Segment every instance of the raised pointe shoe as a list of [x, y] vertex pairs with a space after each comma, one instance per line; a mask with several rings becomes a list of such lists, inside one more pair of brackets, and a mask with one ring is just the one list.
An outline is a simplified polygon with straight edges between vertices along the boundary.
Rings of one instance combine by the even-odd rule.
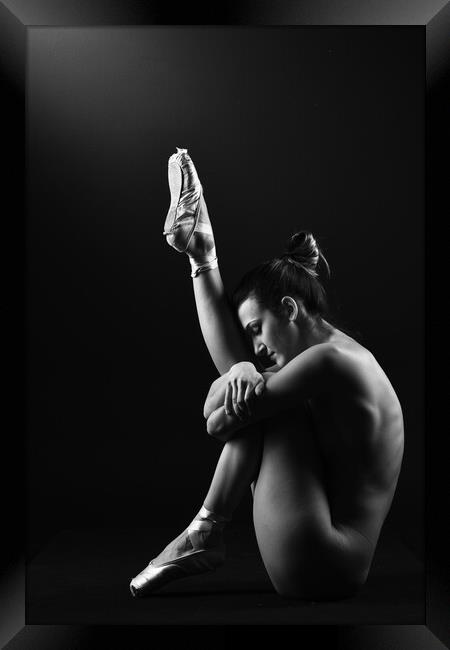
[[186, 149], [177, 148], [177, 152], [170, 157], [168, 163], [168, 178], [171, 197], [170, 205], [164, 225], [163, 233], [168, 243], [179, 252], [187, 253], [190, 258], [193, 278], [199, 271], [217, 267], [217, 259], [214, 238], [206, 204], [203, 194], [203, 188], [200, 182], [194, 165]]
[[[211, 522], [196, 520], [155, 559], [150, 562], [147, 567], [130, 582], [130, 591], [134, 597], [144, 597], [159, 589], [174, 580], [214, 570], [225, 561], [225, 548], [221, 534], [217, 531], [211, 532]], [[164, 556], [172, 556], [176, 556], [164, 562]]]

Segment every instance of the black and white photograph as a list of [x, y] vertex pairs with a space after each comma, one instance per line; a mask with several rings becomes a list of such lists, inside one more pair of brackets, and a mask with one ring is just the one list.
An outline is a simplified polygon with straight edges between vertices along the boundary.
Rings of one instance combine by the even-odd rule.
[[445, 260], [445, 236], [437, 218], [448, 213], [448, 128], [450, 2], [386, 3], [234, 2], [219, 8], [171, 13], [159, 3], [1, 0], [0, 5], [3, 133], [6, 171], [3, 175], [5, 378], [5, 433], [4, 520], [7, 539], [0, 595], [0, 646], [7, 649], [144, 648], [150, 644], [211, 643], [224, 647], [242, 638], [281, 644], [293, 632], [304, 645], [324, 643], [335, 649], [448, 648], [448, 489], [444, 450], [446, 426], [432, 424], [430, 413], [447, 402], [432, 388], [430, 350], [443, 336], [441, 273], [429, 260]]

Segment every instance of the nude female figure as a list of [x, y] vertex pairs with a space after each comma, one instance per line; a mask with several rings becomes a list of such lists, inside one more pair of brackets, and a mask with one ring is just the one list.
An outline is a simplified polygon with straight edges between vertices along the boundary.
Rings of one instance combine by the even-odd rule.
[[319, 601], [352, 596], [365, 584], [380, 532], [394, 496], [403, 457], [403, 420], [401, 406], [391, 383], [371, 352], [325, 320], [325, 295], [316, 270], [319, 261], [327, 264], [312, 234], [302, 231], [292, 237], [284, 254], [262, 264], [246, 274], [229, 302], [221, 279], [212, 228], [197, 171], [186, 149], [179, 149], [169, 159], [170, 206], [164, 230], [169, 245], [189, 256], [196, 305], [203, 338], [220, 375], [212, 384], [203, 409], [208, 433], [224, 444], [208, 493], [201, 508], [188, 527], [140, 572], [129, 584], [133, 596], [146, 596], [175, 579], [214, 569], [225, 561], [223, 530], [246, 491], [252, 486], [254, 527], [261, 556], [275, 590], [281, 596]]

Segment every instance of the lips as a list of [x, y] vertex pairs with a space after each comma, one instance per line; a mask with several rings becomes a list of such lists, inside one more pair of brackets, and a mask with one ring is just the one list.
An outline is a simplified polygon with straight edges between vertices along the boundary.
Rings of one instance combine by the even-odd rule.
[[274, 365], [276, 362], [276, 353], [273, 352], [266, 356], [268, 366]]

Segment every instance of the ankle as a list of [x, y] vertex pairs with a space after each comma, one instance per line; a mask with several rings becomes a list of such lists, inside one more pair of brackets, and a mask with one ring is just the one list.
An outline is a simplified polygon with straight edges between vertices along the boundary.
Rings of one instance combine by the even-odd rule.
[[211, 258], [213, 259], [203, 261], [195, 260], [191, 257], [189, 257], [191, 268], [191, 277], [194, 278], [198, 276], [201, 273], [214, 269], [218, 267], [218, 257]]
[[197, 229], [203, 224], [197, 224], [196, 230], [192, 234], [186, 247], [186, 252], [190, 258], [199, 263], [203, 263], [216, 257], [216, 250], [214, 238], [211, 230], [210, 234]]
[[208, 520], [216, 524], [221, 524], [225, 525], [231, 521], [231, 516], [225, 516], [209, 509], [203, 504], [196, 517], [196, 518], [201, 519]]

